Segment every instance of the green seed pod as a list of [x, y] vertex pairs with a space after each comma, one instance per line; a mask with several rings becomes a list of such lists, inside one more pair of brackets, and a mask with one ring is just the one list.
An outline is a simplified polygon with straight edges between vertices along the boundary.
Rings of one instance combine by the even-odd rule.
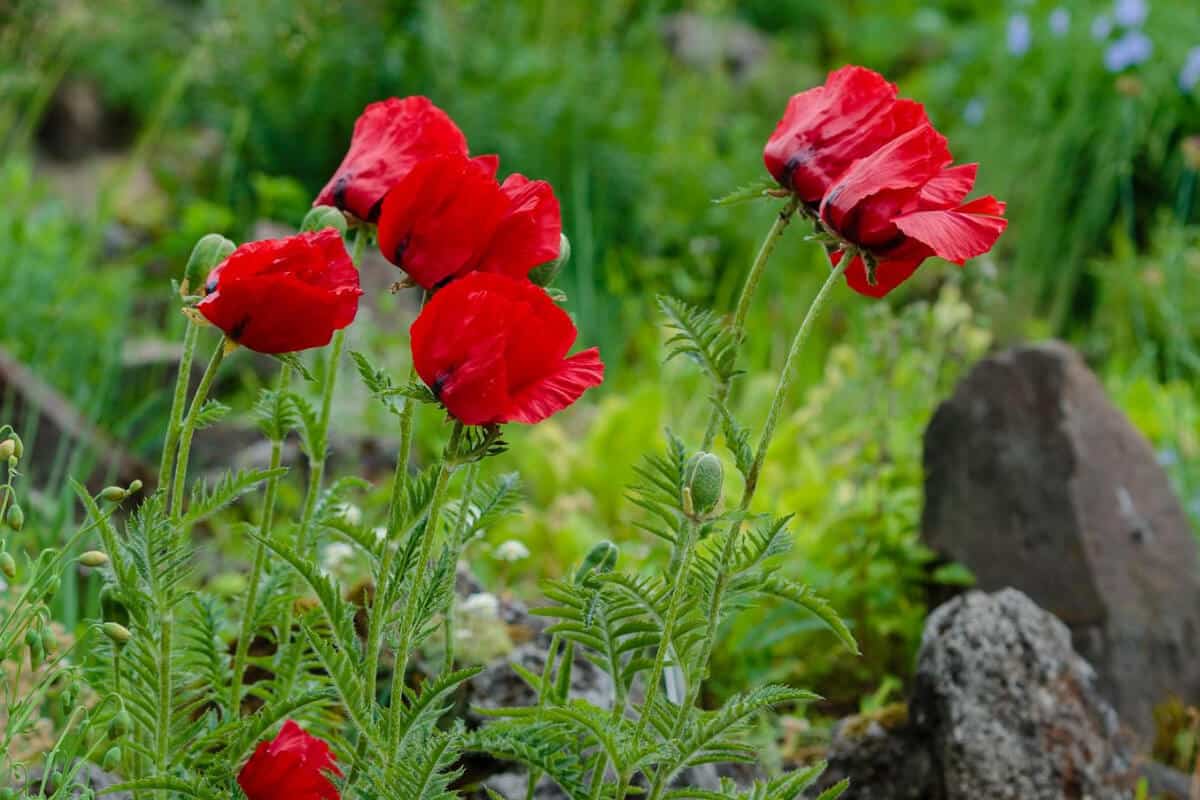
[[61, 578], [58, 576], [54, 576], [48, 583], [45, 591], [42, 597], [43, 602], [49, 603], [61, 588]]
[[105, 754], [102, 761], [102, 768], [108, 772], [114, 772], [119, 768], [121, 761], [122, 754], [119, 747], [113, 745]]
[[110, 739], [117, 739], [128, 734], [132, 729], [132, 719], [128, 712], [123, 708], [115, 714], [109, 725], [108, 732]]
[[570, 241], [565, 234], [560, 234], [560, 252], [557, 258], [553, 260], [534, 267], [528, 274], [529, 280], [536, 285], [545, 287], [550, 285], [565, 264], [569, 261], [571, 253]]
[[0, 553], [0, 572], [10, 580], [15, 578], [16, 574], [16, 563], [12, 555], [6, 551]]
[[100, 600], [102, 617], [105, 621], [114, 622], [124, 626], [129, 624], [129, 614], [128, 609], [124, 603], [119, 590], [115, 584], [104, 584], [100, 592]]
[[24, 641], [27, 647], [41, 646], [41, 635], [38, 629], [30, 627], [26, 632], [24, 637]]
[[14, 440], [10, 438], [0, 442], [0, 461], [7, 461], [15, 455], [16, 449], [16, 444]]
[[132, 639], [132, 633], [124, 626], [115, 622], [105, 622], [102, 626], [103, 631], [119, 648]]
[[12, 455], [12, 457], [18, 460], [23, 457], [23, 441], [17, 433], [12, 433], [11, 439], [15, 444], [15, 449]]
[[80, 555], [78, 561], [84, 566], [95, 568], [101, 567], [109, 563], [110, 559], [106, 553], [96, 550], [91, 550]]
[[39, 636], [29, 648], [30, 661], [31, 669], [35, 670], [39, 669], [43, 662], [45, 657], [45, 649]]
[[14, 531], [19, 531], [23, 528], [24, 522], [24, 512], [18, 504], [14, 503], [8, 509], [5, 520], [6, 524]]
[[194, 247], [187, 263], [180, 289], [183, 296], [189, 295], [194, 287], [201, 287], [211, 270], [225, 260], [236, 248], [233, 242], [219, 234], [211, 233], [202, 237]]
[[127, 489], [127, 493], [131, 495], [140, 492], [143, 487], [143, 483], [140, 479], [136, 479], [130, 483]]
[[684, 485], [690, 491], [692, 510], [695, 514], [706, 515], [715, 509], [722, 497], [724, 476], [722, 462], [716, 455], [706, 452], [698, 452], [686, 464], [684, 472]]
[[610, 572], [615, 566], [619, 553], [618, 547], [610, 541], [605, 540], [596, 544], [584, 558], [575, 576], [576, 585], [582, 584], [592, 575]]
[[313, 232], [322, 230], [326, 228], [334, 228], [344, 235], [348, 229], [344, 214], [336, 208], [331, 206], [315, 206], [305, 215], [300, 228], [302, 232]]
[[41, 631], [41, 636], [44, 652], [52, 654], [58, 651], [58, 641], [53, 631], [50, 627], [46, 627]]
[[118, 486], [109, 486], [101, 491], [100, 496], [103, 500], [110, 502], [117, 503], [121, 502], [128, 497], [128, 492], [125, 488]]

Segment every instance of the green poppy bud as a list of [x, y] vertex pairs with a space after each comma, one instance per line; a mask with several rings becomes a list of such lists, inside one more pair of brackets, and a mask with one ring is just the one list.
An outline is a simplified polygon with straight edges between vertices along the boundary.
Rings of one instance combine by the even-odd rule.
[[107, 554], [101, 551], [93, 550], [81, 554], [78, 560], [80, 564], [87, 567], [96, 568], [101, 567], [109, 563], [110, 560]]
[[115, 714], [109, 725], [108, 732], [110, 739], [116, 739], [126, 735], [132, 730], [132, 719], [128, 712], [123, 708], [116, 714]]
[[180, 289], [182, 295], [189, 295], [194, 287], [200, 287], [211, 270], [226, 259], [237, 248], [232, 241], [216, 233], [211, 233], [202, 237], [194, 247], [187, 263]]
[[5, 521], [10, 528], [15, 531], [19, 531], [23, 528], [24, 522], [24, 512], [18, 504], [14, 503], [7, 510]]
[[100, 599], [102, 618], [106, 621], [115, 622], [121, 625], [127, 625], [129, 621], [129, 612], [121, 597], [118, 587], [114, 584], [109, 583], [104, 585], [100, 591]]
[[10, 580], [15, 578], [16, 574], [16, 563], [12, 555], [6, 551], [0, 553], [0, 571]]
[[706, 452], [698, 452], [685, 464], [684, 477], [684, 485], [690, 494], [692, 513], [699, 515], [705, 515], [713, 511], [721, 500], [723, 489], [723, 466], [721, 460], [716, 455]]
[[128, 496], [128, 492], [125, 488], [118, 486], [109, 486], [102, 490], [100, 497], [104, 500], [109, 502], [118, 503], [124, 501]]
[[25, 634], [24, 639], [26, 646], [31, 648], [41, 645], [41, 633], [37, 629], [30, 627]]
[[0, 461], [7, 461], [15, 455], [16, 449], [16, 444], [14, 440], [10, 438], [0, 442]]
[[19, 460], [19, 459], [23, 457], [23, 441], [16, 433], [12, 433], [11, 439], [15, 444], [15, 449], [11, 457]]
[[131, 495], [140, 492], [143, 487], [143, 483], [140, 479], [136, 479], [130, 483], [127, 489], [127, 493]]
[[558, 258], [534, 267], [528, 274], [529, 280], [536, 285], [545, 287], [551, 284], [561, 269], [569, 260], [571, 253], [570, 241], [565, 234], [560, 234], [560, 252]]
[[108, 772], [114, 772], [119, 768], [121, 761], [122, 754], [119, 747], [113, 745], [105, 754], [102, 761], [102, 768]]
[[103, 631], [119, 648], [131, 640], [133, 634], [124, 626], [115, 622], [105, 622], [102, 626]]
[[47, 653], [55, 653], [58, 649], [58, 641], [52, 629], [48, 627], [42, 630], [41, 635], [43, 650]]
[[49, 603], [61, 588], [61, 578], [55, 575], [49, 582], [43, 596], [43, 601]]
[[38, 670], [44, 661], [45, 655], [45, 650], [39, 635], [29, 647], [30, 663], [32, 670]]
[[575, 576], [575, 584], [583, 584], [591, 575], [610, 572], [615, 566], [619, 553], [617, 546], [610, 541], [604, 540], [595, 545], [585, 557]]
[[322, 230], [326, 228], [333, 228], [343, 235], [347, 232], [347, 224], [344, 214], [336, 208], [331, 206], [314, 206], [305, 216], [299, 229], [303, 232], [313, 232]]

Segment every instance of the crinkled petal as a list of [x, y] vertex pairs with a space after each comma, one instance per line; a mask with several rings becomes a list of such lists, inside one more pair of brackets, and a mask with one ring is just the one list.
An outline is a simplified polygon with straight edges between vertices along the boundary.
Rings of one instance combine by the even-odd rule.
[[973, 163], [955, 166], [944, 169], [922, 187], [918, 196], [919, 209], [926, 210], [952, 208], [961, 203], [974, 187], [978, 168], [978, 164]]
[[588, 389], [601, 384], [604, 376], [604, 365], [600, 358], [598, 349], [590, 348], [559, 362], [554, 370], [537, 381], [526, 386], [513, 396], [511, 406], [506, 416], [511, 421], [532, 424], [539, 422], [571, 405]]
[[[1007, 225], [1007, 220], [997, 214], [1002, 212], [1003, 206], [992, 197], [979, 199], [957, 209], [919, 212], [898, 217], [895, 221], [896, 227], [909, 237], [926, 245], [942, 258], [960, 264], [991, 249]], [[982, 209], [985, 213], [979, 213], [976, 209]]]
[[532, 181], [520, 174], [512, 174], [503, 182], [501, 190], [509, 200], [509, 206], [496, 228], [495, 233], [478, 268], [481, 272], [492, 272], [525, 279], [532, 268], [556, 259], [560, 253], [562, 225], [559, 203], [549, 183], [540, 180]]
[[[868, 282], [868, 275], [865, 263], [861, 256], [856, 256], [845, 272], [846, 283], [855, 291], [868, 297], [882, 298], [900, 285], [912, 275], [924, 260], [924, 257], [883, 258], [877, 260], [874, 285]], [[833, 264], [839, 263], [843, 254], [839, 251], [831, 256]]]

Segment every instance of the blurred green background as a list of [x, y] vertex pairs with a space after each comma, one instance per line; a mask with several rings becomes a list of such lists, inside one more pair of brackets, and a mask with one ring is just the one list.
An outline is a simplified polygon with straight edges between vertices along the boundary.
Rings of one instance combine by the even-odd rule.
[[[9, 372], [4, 373], [4, 417], [34, 441], [26, 548], [55, 541], [72, 512], [61, 486], [67, 472], [113, 471], [112, 454], [153, 460], [169, 400], [169, 346], [182, 326], [169, 287], [198, 236], [216, 230], [240, 241], [295, 226], [343, 154], [354, 119], [367, 102], [393, 95], [426, 94], [458, 120], [476, 153], [499, 152], [503, 169], [550, 180], [561, 200], [574, 258], [560, 281], [587, 345], [600, 345], [611, 379], [572, 411], [536, 428], [511, 431], [512, 450], [488, 469], [520, 471], [528, 500], [526, 512], [473, 547], [472, 563], [491, 585], [535, 597], [537, 577], [558, 574], [600, 536], [614, 537], [634, 564], [652, 553], [624, 496], [637, 457], [669, 426], [693, 434], [707, 410], [699, 377], [685, 364], [662, 365], [657, 292], [729, 309], [773, 210], [768, 203], [716, 207], [712, 199], [764, 175], [760, 150], [791, 94], [821, 82], [826, 70], [852, 61], [878, 69], [926, 106], [960, 161], [981, 161], [979, 188], [1009, 201], [1011, 226], [994, 253], [959, 270], [933, 261], [883, 303], [840, 292], [807, 354], [802, 384], [764, 476], [761, 507], [797, 513], [794, 573], [815, 584], [852, 622], [866, 655], [845, 657], [828, 634], [770, 608], [739, 625], [714, 670], [719, 688], [770, 677], [819, 688], [833, 710], [882, 703], [906, 680], [932, 584], [970, 581], [959, 569], [934, 567], [918, 540], [922, 427], [966, 366], [990, 349], [1022, 339], [1061, 336], [1082, 349], [1115, 398], [1152, 440], [1194, 519], [1200, 520], [1200, 48], [1200, 13], [1189, 0], [929, 0], [777, 0], [668, 2], [289, 0], [15, 0], [0, 7], [0, 346], [111, 438], [54, 441]], [[736, 399], [751, 424], [760, 421], [788, 339], [824, 275], [821, 256], [795, 225], [777, 253], [750, 319], [746, 374]], [[402, 375], [411, 299], [383, 290], [399, 273], [377, 262], [365, 313], [353, 330], [351, 344]], [[390, 423], [346, 369], [338, 401], [337, 428], [378, 442], [386, 462]], [[228, 530], [216, 529], [207, 572], [215, 585], [236, 592], [245, 549]], [[243, 413], [268, 375], [261, 363], [242, 357], [224, 398]], [[444, 433], [435, 413], [420, 426], [426, 454]], [[68, 624], [87, 609], [87, 586], [62, 609]], [[519, 540], [535, 555], [509, 562], [497, 544]], [[362, 506], [375, 514], [380, 499], [367, 491]]]

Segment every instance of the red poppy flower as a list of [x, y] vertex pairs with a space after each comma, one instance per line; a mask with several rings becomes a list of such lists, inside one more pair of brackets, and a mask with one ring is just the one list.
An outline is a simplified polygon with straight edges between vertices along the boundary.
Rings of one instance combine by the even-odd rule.
[[339, 800], [340, 795], [328, 775], [342, 776], [328, 745], [323, 741], [306, 733], [295, 722], [288, 720], [277, 737], [272, 742], [262, 742], [238, 775], [238, 782], [249, 800]]
[[525, 278], [532, 268], [559, 256], [561, 225], [559, 205], [549, 184], [513, 174], [499, 186], [494, 177], [498, 162], [493, 156], [470, 159], [458, 154], [431, 158], [416, 166], [384, 199], [378, 222], [379, 245], [384, 256], [403, 269], [418, 284], [427, 289], [438, 288], [451, 279], [475, 270]]
[[855, 161], [868, 155], [893, 139], [927, 122], [923, 105], [911, 100], [898, 100], [896, 86], [874, 71], [858, 66], [847, 66], [830, 73], [824, 85], [793, 96], [764, 149], [764, 162], [769, 172], [782, 187], [792, 190], [803, 202], [813, 204], [820, 200], [831, 183]]
[[244, 244], [210, 272], [205, 284], [206, 297], [196, 306], [208, 321], [225, 332], [230, 339], [255, 351], [266, 353], [282, 353], [323, 346], [329, 342], [334, 331], [348, 326], [355, 318], [360, 293], [358, 273], [337, 231], [329, 228], [284, 238]]
[[449, 116], [424, 96], [401, 98], [393, 98], [368, 105], [356, 122], [349, 149], [338, 169], [314, 201], [314, 205], [333, 205], [367, 221], [374, 221], [378, 215], [380, 202], [387, 192], [424, 159], [443, 153], [468, 154], [466, 137]]
[[540, 288], [527, 281], [494, 274], [473, 273], [449, 284], [430, 299], [410, 329], [415, 369], [453, 417], [470, 426], [510, 422], [536, 423], [569, 406], [587, 390], [603, 381], [604, 366], [595, 347], [566, 358], [578, 332], [568, 315]]
[[864, 258], [858, 255], [846, 271], [848, 283], [858, 292], [881, 298], [909, 277], [925, 258], [935, 255], [958, 264], [989, 251], [1006, 227], [1005, 204], [990, 196], [962, 203], [975, 184], [977, 164], [953, 166], [945, 138], [927, 123], [896, 139], [869, 156], [855, 162], [832, 186], [820, 205], [820, 218], [826, 227], [875, 262], [873, 285]]

